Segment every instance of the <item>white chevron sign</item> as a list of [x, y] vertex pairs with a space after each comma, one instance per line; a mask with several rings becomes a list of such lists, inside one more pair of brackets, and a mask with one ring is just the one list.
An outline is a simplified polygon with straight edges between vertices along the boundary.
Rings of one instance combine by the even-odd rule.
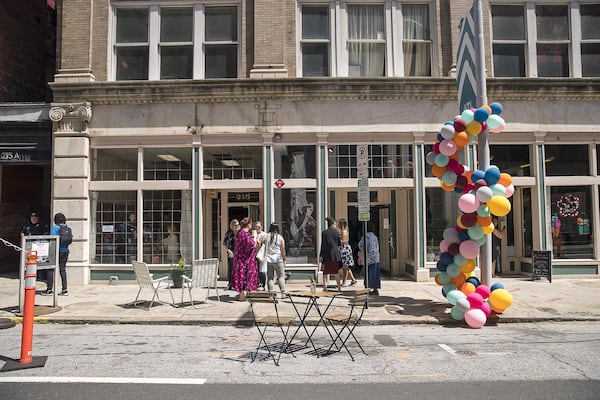
[[476, 107], [476, 82], [475, 45], [474, 30], [475, 32], [474, 17], [474, 8], [471, 8], [469, 12], [461, 22], [457, 58], [457, 81], [459, 108], [459, 112], [469, 108]]

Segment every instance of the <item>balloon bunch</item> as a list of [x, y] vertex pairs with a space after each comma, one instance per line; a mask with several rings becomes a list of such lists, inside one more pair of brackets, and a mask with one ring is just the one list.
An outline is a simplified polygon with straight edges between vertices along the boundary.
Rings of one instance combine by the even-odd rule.
[[459, 321], [464, 318], [468, 325], [474, 328], [478, 328], [484, 325], [492, 309], [499, 314], [512, 304], [512, 296], [502, 287], [495, 287], [503, 291], [492, 297], [490, 288], [481, 284], [473, 274], [475, 267], [475, 258], [480, 254], [480, 248], [486, 241], [486, 236], [492, 233], [495, 228], [491, 215], [506, 216], [512, 208], [509, 199], [515, 192], [511, 176], [492, 165], [484, 171], [480, 170], [470, 171], [468, 167], [460, 163], [460, 151], [473, 138], [487, 129], [494, 133], [501, 133], [505, 127], [505, 121], [498, 115], [503, 111], [501, 103], [494, 103], [475, 109], [465, 110], [452, 121], [446, 122], [439, 132], [432, 151], [426, 155], [426, 162], [431, 165], [433, 174], [440, 179], [442, 188], [447, 191], [454, 191], [460, 194], [458, 206], [462, 213], [457, 219], [454, 227], [445, 230], [439, 246], [441, 251], [437, 267], [440, 272], [435, 277], [435, 281], [443, 287], [442, 292], [453, 306], [451, 316]]

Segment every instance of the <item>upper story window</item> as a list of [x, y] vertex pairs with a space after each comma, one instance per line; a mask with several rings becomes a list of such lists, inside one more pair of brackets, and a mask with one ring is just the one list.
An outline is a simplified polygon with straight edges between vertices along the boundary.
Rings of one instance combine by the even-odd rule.
[[316, 4], [312, 2], [301, 5], [299, 9], [300, 30], [299, 47], [300, 66], [299, 73], [303, 76], [341, 76], [357, 77], [396, 76], [431, 76], [432, 47], [429, 4], [406, 3], [382, 1], [361, 2], [344, 0], [330, 4]]
[[238, 29], [239, 19], [237, 6], [205, 6], [201, 3], [194, 3], [186, 6], [172, 7], [162, 7], [158, 4], [147, 7], [123, 8], [115, 8], [114, 80], [200, 79], [211, 78], [234, 78], [238, 76], [239, 54], [239, 34]]
[[529, 13], [524, 5], [492, 5], [491, 11], [492, 17], [493, 57], [494, 77], [584, 77], [600, 76], [600, 4], [582, 4], [575, 2], [561, 4], [538, 2]]

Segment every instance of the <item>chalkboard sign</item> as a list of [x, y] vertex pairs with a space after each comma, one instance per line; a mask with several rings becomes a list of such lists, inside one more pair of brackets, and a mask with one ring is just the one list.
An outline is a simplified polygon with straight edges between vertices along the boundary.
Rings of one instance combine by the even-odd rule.
[[546, 251], [532, 250], [532, 281], [539, 277], [547, 277], [550, 283], [552, 280], [551, 251]]

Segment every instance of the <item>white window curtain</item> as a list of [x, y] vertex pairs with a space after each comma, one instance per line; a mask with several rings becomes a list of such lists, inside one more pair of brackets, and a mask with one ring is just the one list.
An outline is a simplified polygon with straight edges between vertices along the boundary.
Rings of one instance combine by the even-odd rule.
[[403, 8], [403, 34], [404, 42], [403, 46], [404, 54], [404, 67], [406, 76], [425, 76], [430, 75], [430, 51], [429, 18], [429, 10], [427, 5], [405, 5]]
[[371, 6], [365, 5], [358, 5], [354, 6], [348, 6], [348, 33], [349, 41], [348, 45], [349, 59], [349, 76], [384, 76], [385, 70], [385, 25], [384, 20], [383, 7], [376, 5]]
[[182, 258], [186, 261], [187, 264], [191, 264], [193, 256], [192, 239], [192, 192], [188, 190], [181, 190], [181, 209], [180, 232], [180, 250]]

